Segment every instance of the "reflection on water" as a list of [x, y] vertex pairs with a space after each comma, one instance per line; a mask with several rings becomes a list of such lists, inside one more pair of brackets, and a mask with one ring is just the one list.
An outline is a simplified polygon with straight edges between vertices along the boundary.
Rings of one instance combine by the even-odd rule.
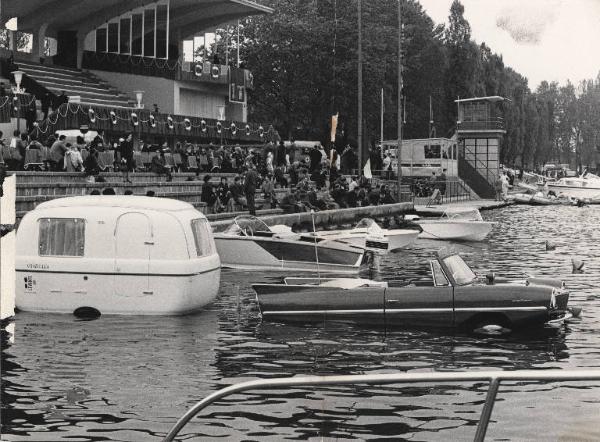
[[[549, 276], [565, 279], [572, 290], [572, 303], [583, 306], [583, 319], [564, 328], [490, 337], [415, 330], [382, 330], [331, 321], [317, 326], [261, 322], [249, 283], [274, 280], [273, 274], [223, 271], [221, 292], [217, 302], [204, 312], [186, 317], [126, 317], [104, 316], [94, 321], [79, 321], [69, 315], [18, 314], [13, 344], [5, 331], [2, 336], [2, 437], [7, 440], [159, 440], [189, 406], [212, 391], [242, 380], [309, 374], [352, 374], [400, 371], [441, 371], [473, 369], [574, 369], [600, 366], [598, 329], [599, 237], [600, 208], [543, 207], [537, 208], [513, 207], [484, 213], [486, 219], [498, 222], [489, 241], [481, 244], [453, 244], [480, 273], [491, 271], [506, 277]], [[230, 397], [209, 408], [183, 430], [181, 439], [268, 440], [326, 438], [353, 439], [472, 440], [487, 385], [420, 385], [352, 386], [258, 392]], [[600, 388], [575, 382], [562, 384], [510, 383], [501, 388], [488, 434], [489, 439], [599, 439], [594, 432], [599, 416]], [[379, 278], [389, 280], [423, 276], [432, 252], [444, 244], [436, 241], [418, 241], [410, 250], [384, 257]], [[570, 257], [579, 257], [585, 261], [584, 274], [571, 274]], [[546, 239], [557, 245], [555, 250], [545, 251]]]

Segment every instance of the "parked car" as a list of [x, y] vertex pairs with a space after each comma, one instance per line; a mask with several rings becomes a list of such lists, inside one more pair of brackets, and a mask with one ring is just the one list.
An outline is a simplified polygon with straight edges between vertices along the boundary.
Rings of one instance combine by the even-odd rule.
[[439, 254], [429, 262], [431, 278], [424, 280], [408, 280], [398, 285], [364, 279], [340, 278], [285, 278], [282, 284], [253, 284], [262, 317], [266, 320], [299, 321], [349, 320], [395, 327], [458, 327], [472, 330], [493, 325], [510, 329], [550, 323], [559, 323], [571, 317], [568, 307], [569, 293], [561, 280], [532, 278], [522, 281], [501, 281], [491, 274], [483, 278], [478, 277], [459, 254]]

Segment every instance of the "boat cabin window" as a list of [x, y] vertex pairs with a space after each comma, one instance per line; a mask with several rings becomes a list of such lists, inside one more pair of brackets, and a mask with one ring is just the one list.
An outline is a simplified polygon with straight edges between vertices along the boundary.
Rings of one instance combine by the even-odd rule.
[[434, 284], [436, 286], [446, 286], [450, 285], [448, 280], [444, 273], [439, 261], [435, 260], [430, 261], [432, 273]]
[[475, 274], [459, 255], [453, 255], [447, 257], [443, 259], [445, 265], [452, 276], [455, 282], [459, 285], [464, 285], [468, 284], [472, 282], [477, 278]]
[[211, 232], [211, 228], [208, 221], [205, 219], [193, 219], [191, 223], [197, 254], [199, 256], [206, 256], [214, 254], [216, 249]]
[[39, 221], [39, 241], [38, 248], [40, 256], [84, 256], [85, 236], [85, 219], [55, 218], [41, 218]]

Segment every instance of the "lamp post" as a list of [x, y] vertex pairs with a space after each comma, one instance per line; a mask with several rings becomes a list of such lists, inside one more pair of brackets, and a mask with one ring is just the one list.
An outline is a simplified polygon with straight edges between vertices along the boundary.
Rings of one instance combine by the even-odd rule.
[[23, 89], [21, 89], [21, 83], [23, 78], [24, 72], [18, 70], [12, 72], [15, 80], [16, 87], [14, 90], [15, 95], [14, 100], [16, 100], [17, 116], [17, 129], [20, 133], [20, 114], [21, 108], [20, 99], [19, 95], [24, 93], [26, 91]]
[[398, 0], [398, 80], [398, 110], [397, 117], [398, 115], [397, 132], [397, 169], [398, 191], [398, 202], [401, 202], [402, 196], [401, 185], [402, 187], [402, 126], [403, 122], [402, 113], [402, 90], [403, 86], [402, 71], [402, 0]]
[[[142, 102], [144, 91], [140, 90], [139, 90], [134, 91], [134, 92], [136, 99], [136, 110], [140, 113], [142, 112], [140, 112], [144, 107], [143, 103]], [[141, 150], [141, 142], [140, 144], [141, 138], [141, 115], [138, 115], [138, 125], [137, 138], [138, 150]]]

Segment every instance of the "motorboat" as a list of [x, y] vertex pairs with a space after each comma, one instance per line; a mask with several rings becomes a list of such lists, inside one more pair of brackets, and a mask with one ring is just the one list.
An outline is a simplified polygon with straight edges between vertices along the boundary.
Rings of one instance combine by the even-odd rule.
[[365, 248], [369, 250], [378, 250], [390, 252], [396, 251], [413, 243], [418, 237], [420, 230], [414, 229], [387, 229], [381, 228], [372, 218], [362, 218], [353, 229], [343, 230], [319, 231], [313, 234], [319, 238], [326, 240], [333, 240], [342, 242]]
[[320, 238], [296, 234], [289, 230], [282, 232], [273, 230], [261, 220], [253, 216], [244, 215], [236, 217], [224, 232], [214, 234], [217, 249], [223, 266], [237, 269], [283, 271], [301, 271], [347, 273], [359, 273], [365, 249], [336, 241], [326, 241]]
[[561, 280], [534, 278], [518, 281], [501, 281], [492, 274], [482, 278], [477, 276], [460, 255], [453, 253], [439, 253], [429, 262], [430, 272], [429, 277], [404, 281], [397, 283], [364, 279], [340, 278], [285, 278], [281, 284], [253, 284], [263, 320], [288, 321], [301, 321], [346, 320], [376, 324], [383, 324], [387, 327], [423, 326], [438, 327], [456, 327], [474, 330], [490, 326], [496, 326], [510, 329], [537, 324], [559, 323], [573, 316], [568, 308], [569, 293]]
[[418, 238], [427, 239], [467, 241], [481, 241], [485, 239], [491, 231], [494, 224], [493, 222], [484, 221], [478, 209], [469, 207], [447, 208], [439, 219], [415, 221], [423, 230]]
[[16, 264], [17, 281], [16, 306], [22, 311], [65, 313], [91, 311], [101, 314], [164, 315], [189, 313], [200, 309], [215, 299], [219, 288], [221, 266], [208, 219], [190, 204], [173, 199], [136, 196], [99, 195], [62, 198], [42, 203], [24, 216], [17, 231]]
[[549, 191], [553, 191], [558, 197], [562, 196], [569, 197], [581, 200], [600, 200], [600, 177], [590, 173], [585, 173], [578, 177], [568, 177], [562, 178], [554, 182], [549, 182], [546, 184]]

